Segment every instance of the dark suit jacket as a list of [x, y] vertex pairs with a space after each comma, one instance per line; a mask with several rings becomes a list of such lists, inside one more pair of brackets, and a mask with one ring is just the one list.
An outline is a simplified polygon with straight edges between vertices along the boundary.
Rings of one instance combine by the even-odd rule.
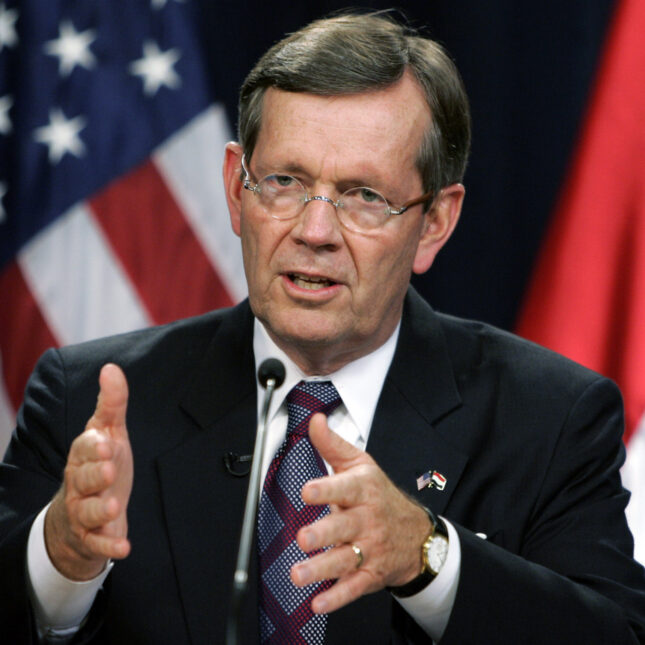
[[[555, 643], [620, 645], [645, 641], [645, 580], [642, 568], [631, 559], [632, 539], [622, 514], [629, 495], [621, 487], [618, 471], [624, 456], [620, 396], [613, 383], [547, 351], [485, 325], [436, 314], [411, 290], [407, 297], [398, 346], [380, 398], [367, 449], [398, 486], [455, 523], [461, 539], [462, 560], [458, 594], [442, 645]], [[33, 631], [24, 571], [26, 538], [33, 518], [57, 490], [71, 441], [83, 428], [95, 405], [99, 366], [110, 360], [122, 365], [130, 386], [128, 424], [135, 460], [134, 487], [128, 511], [132, 554], [114, 567], [77, 642], [171, 645], [222, 643], [248, 478], [229, 475], [222, 458], [229, 451], [252, 454], [256, 421], [256, 391], [252, 345], [252, 317], [247, 302], [238, 307], [161, 327], [47, 352], [30, 379], [16, 431], [0, 473], [0, 633], [13, 635], [12, 643], [32, 643]], [[328, 643], [421, 643], [430, 641], [386, 591], [367, 596], [329, 617]], [[244, 610], [243, 641], [257, 642], [257, 591], [253, 583]], [[433, 468], [447, 477], [446, 488], [417, 490], [416, 477]], [[258, 574], [254, 559], [251, 581]]]

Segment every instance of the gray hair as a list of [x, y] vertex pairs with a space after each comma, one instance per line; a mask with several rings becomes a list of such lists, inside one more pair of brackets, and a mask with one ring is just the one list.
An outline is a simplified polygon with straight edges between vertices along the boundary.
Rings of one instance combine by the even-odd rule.
[[424, 93], [432, 118], [418, 154], [417, 163], [425, 191], [436, 193], [443, 187], [463, 180], [470, 147], [470, 115], [468, 101], [461, 78], [453, 62], [437, 42], [420, 36], [381, 11], [367, 14], [348, 13], [315, 21], [288, 36], [273, 46], [263, 55], [244, 81], [239, 98], [238, 135], [248, 160], [252, 156], [261, 125], [263, 98], [266, 89], [271, 87], [290, 92], [302, 92], [329, 96], [358, 93], [388, 87], [402, 78], [406, 70], [410, 70]]

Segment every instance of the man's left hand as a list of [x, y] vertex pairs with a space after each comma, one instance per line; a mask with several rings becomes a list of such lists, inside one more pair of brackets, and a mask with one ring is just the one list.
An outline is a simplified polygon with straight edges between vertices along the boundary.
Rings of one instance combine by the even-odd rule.
[[[290, 576], [296, 585], [304, 586], [323, 579], [338, 579], [335, 585], [313, 598], [312, 607], [315, 613], [329, 613], [355, 600], [364, 594], [377, 591], [387, 586], [404, 585], [421, 572], [421, 546], [432, 528], [425, 510], [397, 488], [369, 455], [345, 441], [328, 428], [326, 416], [317, 413], [310, 422], [309, 435], [313, 445], [334, 470], [334, 475], [307, 482], [301, 492], [306, 504], [330, 504], [331, 513], [313, 524], [300, 529], [297, 535], [297, 543], [304, 552], [335, 545], [324, 552], [293, 565]], [[359, 560], [351, 545], [359, 546], [364, 560], [357, 569]]]

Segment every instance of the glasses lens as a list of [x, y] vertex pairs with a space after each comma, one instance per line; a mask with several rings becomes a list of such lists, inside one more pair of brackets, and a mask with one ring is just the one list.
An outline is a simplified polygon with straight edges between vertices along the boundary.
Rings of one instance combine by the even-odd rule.
[[369, 230], [383, 226], [389, 215], [389, 207], [387, 202], [381, 194], [371, 189], [364, 187], [357, 187], [347, 191], [340, 197], [338, 211], [345, 220], [348, 227], [363, 230]]
[[285, 219], [293, 217], [297, 215], [301, 209], [306, 197], [306, 192], [304, 188], [297, 179], [288, 175], [282, 175], [274, 174], [266, 177], [259, 182], [257, 193], [263, 206], [270, 212], [273, 217], [281, 219]]

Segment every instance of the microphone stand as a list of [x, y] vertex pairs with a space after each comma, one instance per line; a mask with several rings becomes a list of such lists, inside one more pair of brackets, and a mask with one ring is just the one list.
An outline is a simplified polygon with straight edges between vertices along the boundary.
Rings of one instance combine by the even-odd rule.
[[226, 633], [226, 645], [237, 645], [241, 603], [247, 589], [249, 564], [256, 515], [258, 506], [260, 475], [265, 445], [268, 423], [268, 414], [272, 397], [275, 390], [281, 386], [285, 377], [285, 367], [278, 359], [271, 358], [263, 361], [258, 371], [258, 379], [266, 390], [257, 429], [250, 476], [245, 506], [240, 540]]

